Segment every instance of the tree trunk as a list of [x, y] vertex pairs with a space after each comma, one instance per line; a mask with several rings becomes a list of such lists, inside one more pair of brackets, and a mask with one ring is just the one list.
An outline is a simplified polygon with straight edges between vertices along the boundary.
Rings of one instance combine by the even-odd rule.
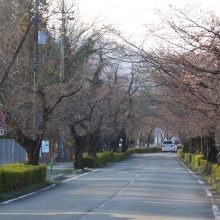
[[87, 147], [87, 136], [82, 136], [78, 135], [75, 129], [75, 125], [71, 125], [69, 126], [71, 134], [75, 141], [75, 149], [76, 147], [75, 151], [74, 166], [75, 169], [82, 169], [84, 168], [83, 161], [83, 153], [84, 151]]
[[35, 140], [27, 138], [22, 132], [17, 131], [17, 136], [16, 134], [15, 141], [16, 141], [24, 148], [27, 154], [26, 163], [32, 165], [38, 165], [39, 161], [39, 154], [43, 137], [44, 136], [37, 136]]
[[115, 137], [116, 138], [111, 139], [110, 142], [110, 147], [114, 152], [118, 152], [119, 150], [119, 144], [121, 138], [123, 140], [122, 147], [122, 151], [125, 152], [126, 152], [127, 148], [126, 147], [126, 135], [125, 128], [122, 128]]
[[196, 138], [191, 138], [191, 145], [190, 152], [191, 154], [195, 154], [196, 150]]
[[131, 144], [129, 138], [127, 138], [126, 141], [126, 149], [130, 148], [128, 147], [130, 146], [131, 148]]
[[201, 152], [201, 136], [198, 136], [196, 139], [196, 154], [202, 153]]
[[151, 139], [153, 130], [152, 128], [150, 131], [150, 133], [148, 133], [147, 140], [147, 148], [151, 147], [150, 146]]
[[188, 141], [184, 141], [183, 144], [183, 151], [184, 153], [188, 153], [189, 151], [189, 139]]
[[87, 144], [87, 136], [80, 136], [78, 135], [74, 137], [74, 139], [76, 143], [75, 155], [74, 164], [74, 168], [77, 169], [82, 169], [84, 168], [83, 161], [83, 155], [85, 148], [86, 150]]
[[110, 147], [113, 151], [114, 152], [118, 152], [119, 150], [119, 138], [114, 138], [116, 139], [112, 139], [110, 142]]
[[96, 154], [99, 148], [99, 138], [100, 136], [96, 133], [94, 134], [90, 134], [88, 137], [88, 155], [94, 157], [96, 157]]
[[208, 138], [208, 156], [207, 161], [210, 162], [214, 163], [217, 162], [217, 158], [218, 150], [216, 149], [215, 142], [215, 134], [214, 132], [210, 132]]
[[37, 166], [39, 162], [39, 153], [35, 154], [34, 154], [27, 152], [27, 159], [28, 159], [27, 163], [31, 165], [36, 165]]
[[203, 155], [203, 160], [207, 160], [207, 136], [205, 135], [203, 136], [202, 137], [202, 146], [200, 147], [202, 147], [201, 151]]
[[127, 138], [126, 133], [124, 127], [121, 132], [122, 134], [121, 139], [122, 137], [122, 152], [126, 152], [127, 148]]

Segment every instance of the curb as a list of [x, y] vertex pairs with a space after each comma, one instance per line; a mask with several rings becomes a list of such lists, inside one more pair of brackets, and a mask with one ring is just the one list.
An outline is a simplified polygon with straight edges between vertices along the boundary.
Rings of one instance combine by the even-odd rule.
[[52, 180], [57, 181], [66, 177], [62, 174], [52, 177], [51, 178]]
[[[62, 179], [69, 178], [65, 175], [67, 174], [58, 174], [55, 176], [50, 177], [46, 178], [49, 179], [53, 181], [58, 181]], [[87, 172], [91, 172], [92, 170], [88, 168], [83, 169], [85, 170], [80, 169], [78, 170], [74, 170], [73, 174], [81, 174], [85, 172], [83, 171]]]
[[74, 174], [75, 172], [75, 174], [79, 174], [83, 173], [83, 170], [81, 169], [79, 170], [75, 170]]

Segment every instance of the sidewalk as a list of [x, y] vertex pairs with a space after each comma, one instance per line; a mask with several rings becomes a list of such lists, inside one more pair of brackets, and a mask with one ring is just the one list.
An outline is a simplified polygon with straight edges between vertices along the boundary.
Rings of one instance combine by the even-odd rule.
[[55, 162], [52, 166], [50, 165], [47, 166], [47, 174], [46, 179], [49, 180], [54, 181], [58, 181], [58, 180], [66, 178], [70, 176], [74, 176], [74, 175], [76, 172], [74, 168], [74, 166], [72, 162]]

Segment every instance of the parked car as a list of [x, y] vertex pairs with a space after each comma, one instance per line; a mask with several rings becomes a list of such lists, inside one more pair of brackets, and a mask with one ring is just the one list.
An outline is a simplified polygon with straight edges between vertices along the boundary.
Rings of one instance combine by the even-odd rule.
[[165, 152], [173, 152], [173, 153], [177, 152], [177, 144], [176, 146], [175, 141], [169, 140], [165, 140], [162, 145], [162, 150], [163, 154]]

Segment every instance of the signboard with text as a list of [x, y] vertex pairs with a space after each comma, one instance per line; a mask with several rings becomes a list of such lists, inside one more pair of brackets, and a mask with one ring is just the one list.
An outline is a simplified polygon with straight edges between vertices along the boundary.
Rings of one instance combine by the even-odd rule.
[[49, 153], [49, 140], [44, 140], [42, 141], [41, 152], [44, 153]]

